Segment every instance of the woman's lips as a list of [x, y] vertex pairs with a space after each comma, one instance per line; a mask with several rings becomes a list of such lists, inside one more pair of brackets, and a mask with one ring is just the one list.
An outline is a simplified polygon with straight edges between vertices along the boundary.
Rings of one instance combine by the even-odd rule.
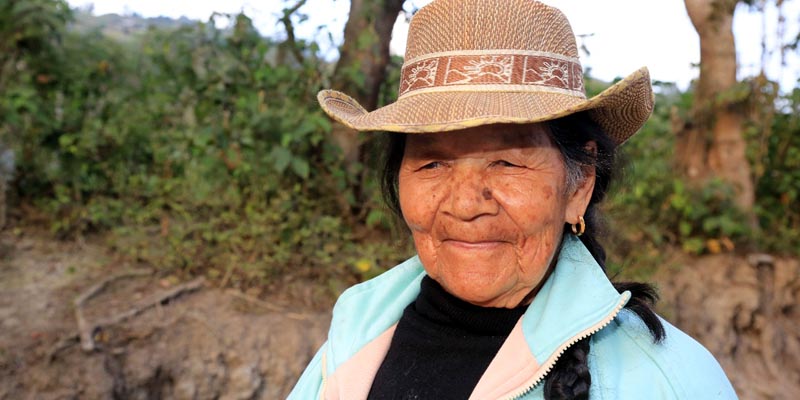
[[493, 249], [508, 242], [496, 240], [481, 240], [475, 241], [452, 239], [446, 239], [442, 241], [443, 244], [467, 250], [478, 250]]

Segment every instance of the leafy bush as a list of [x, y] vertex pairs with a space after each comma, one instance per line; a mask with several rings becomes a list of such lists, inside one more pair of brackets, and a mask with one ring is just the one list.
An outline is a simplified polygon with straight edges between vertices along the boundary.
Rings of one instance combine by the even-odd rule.
[[751, 140], [752, 146], [759, 150], [751, 152], [762, 156], [754, 161], [763, 164], [763, 173], [757, 181], [756, 194], [758, 201], [756, 210], [763, 233], [758, 236], [759, 240], [768, 250], [800, 254], [800, 89], [796, 88], [778, 102], [780, 108], [776, 114], [767, 138], [756, 137], [760, 140]]
[[676, 172], [673, 164], [675, 141], [671, 121], [674, 116], [691, 109], [692, 92], [680, 93], [671, 84], [656, 83], [657, 92], [656, 105], [653, 115], [641, 131], [622, 147], [624, 170], [605, 206], [612, 232], [611, 246], [622, 259], [640, 256], [650, 258], [666, 245], [676, 245], [690, 254], [713, 253], [738, 249], [767, 251], [798, 254], [798, 231], [800, 227], [800, 174], [800, 142], [797, 135], [800, 130], [800, 90], [796, 90], [790, 95], [776, 102], [785, 104], [783, 109], [772, 106], [774, 100], [761, 102], [760, 107], [768, 107], [774, 116], [767, 127], [760, 127], [766, 134], [751, 133], [748, 137], [748, 151], [754, 164], [760, 164], [761, 176], [756, 177], [757, 187], [755, 212], [759, 220], [755, 227], [746, 215], [736, 207], [734, 189], [719, 180], [710, 180], [702, 187], [692, 187]]
[[[125, 40], [112, 39], [99, 32], [65, 29], [71, 16], [63, 1], [33, 0], [0, 2], [0, 20], [25, 34], [0, 36], [0, 116], [0, 141], [14, 149], [17, 163], [15, 187], [18, 199], [47, 213], [54, 233], [64, 237], [111, 231], [110, 240], [120, 252], [175, 273], [205, 274], [223, 284], [242, 285], [267, 281], [298, 271], [331, 282], [370, 278], [412, 252], [408, 244], [392, 244], [388, 239], [387, 211], [381, 204], [377, 181], [369, 172], [375, 155], [369, 152], [362, 162], [346, 164], [330, 137], [331, 123], [318, 107], [315, 95], [329, 81], [332, 66], [317, 57], [316, 43], [280, 43], [260, 36], [245, 15], [229, 16], [234, 24], [228, 29], [218, 30], [214, 15], [208, 22], [171, 29], [152, 29]], [[655, 113], [642, 131], [622, 147], [629, 161], [606, 206], [612, 233], [608, 241], [613, 253], [627, 260], [656, 255], [666, 246], [677, 246], [690, 253], [717, 252], [754, 244], [769, 250], [798, 252], [797, 237], [800, 221], [800, 91], [779, 100], [766, 135], [762, 125], [750, 137], [752, 161], [759, 165], [757, 213], [763, 236], [735, 209], [730, 188], [715, 180], [703, 187], [689, 187], [675, 172], [671, 162], [675, 146], [670, 117], [690, 109], [692, 92], [681, 93], [673, 85], [659, 83]], [[402, 60], [393, 58], [379, 101], [382, 105], [394, 101]], [[590, 96], [604, 89], [608, 84], [586, 79]], [[20, 19], [13, 16], [32, 6], [37, 12]]]
[[20, 71], [20, 77], [0, 99], [2, 129], [19, 155], [17, 191], [51, 216], [53, 231], [64, 237], [111, 230], [119, 250], [173, 272], [207, 273], [227, 282], [252, 282], [269, 279], [298, 265], [326, 268], [330, 271], [356, 277], [364, 272], [354, 269], [361, 243], [376, 255], [387, 253], [353, 234], [354, 226], [367, 223], [374, 229], [381, 229], [383, 208], [379, 206], [375, 183], [363, 185], [369, 193], [363, 216], [351, 216], [353, 182], [361, 177], [359, 169], [345, 169], [337, 147], [327, 138], [332, 125], [316, 104], [316, 93], [323, 85], [327, 63], [314, 57], [314, 44], [299, 43], [308, 56], [302, 65], [286, 57], [292, 49], [259, 36], [246, 16], [237, 15], [230, 34], [215, 28], [215, 21], [169, 30], [152, 29], [128, 41], [115, 41], [96, 32], [67, 31], [55, 52], [64, 65], [43, 80], [33, 64]]
[[747, 243], [750, 228], [742, 214], [735, 206], [733, 189], [718, 180], [713, 180], [703, 187], [693, 187], [687, 184], [685, 179], [676, 173], [673, 163], [675, 140], [671, 125], [672, 113], [690, 109], [691, 93], [681, 93], [671, 84], [656, 83], [657, 90], [656, 107], [653, 114], [641, 131], [621, 147], [623, 168], [607, 202], [606, 209], [613, 239], [608, 243], [620, 259], [644, 257], [649, 258], [659, 253], [656, 249], [668, 246], [680, 246], [683, 250], [693, 254], [734, 250], [737, 243]]

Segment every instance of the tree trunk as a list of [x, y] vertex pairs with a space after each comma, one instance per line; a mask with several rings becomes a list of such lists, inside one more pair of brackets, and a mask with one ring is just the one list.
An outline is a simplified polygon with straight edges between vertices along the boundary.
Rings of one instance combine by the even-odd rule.
[[[344, 41], [332, 80], [332, 87], [348, 94], [356, 99], [366, 109], [371, 111], [377, 108], [381, 87], [387, 76], [387, 67], [390, 60], [389, 47], [393, 27], [405, 0], [351, 0], [349, 19], [345, 26]], [[365, 144], [358, 132], [338, 123], [333, 123], [331, 136], [341, 150], [346, 165], [352, 198], [347, 202], [343, 196], [341, 205], [345, 214], [351, 222], [365, 218], [366, 205], [370, 196], [365, 190], [364, 185], [368, 171], [364, 166], [366, 157]]]
[[[333, 88], [351, 95], [370, 111], [376, 109], [381, 85], [386, 77], [386, 69], [390, 59], [389, 46], [393, 27], [405, 0], [351, 0], [349, 19], [345, 27], [343, 44], [340, 53], [340, 58], [336, 66], [332, 83]], [[360, 161], [360, 144], [357, 132], [337, 124], [333, 131], [334, 138], [343, 151], [344, 156], [348, 162]]]
[[701, 184], [711, 177], [718, 177], [735, 187], [737, 204], [745, 212], [752, 213], [755, 198], [750, 166], [746, 157], [746, 143], [743, 136], [743, 116], [725, 96], [737, 85], [736, 74], [737, 69], [735, 44], [732, 29], [734, 11], [740, 0], [685, 0], [686, 9], [700, 38], [701, 57], [700, 62], [700, 74], [696, 84], [694, 103], [691, 112], [691, 119], [678, 134], [676, 161], [691, 183]]

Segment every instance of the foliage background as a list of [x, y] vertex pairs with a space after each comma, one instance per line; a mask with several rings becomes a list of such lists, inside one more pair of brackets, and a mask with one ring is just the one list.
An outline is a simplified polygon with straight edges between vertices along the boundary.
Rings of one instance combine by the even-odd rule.
[[[334, 294], [350, 283], [373, 276], [412, 253], [409, 242], [391, 232], [391, 218], [379, 199], [374, 156], [364, 163], [347, 164], [330, 137], [331, 123], [316, 104], [315, 93], [329, 85], [334, 66], [319, 57], [315, 42], [282, 42], [260, 36], [246, 15], [231, 16], [232, 26], [217, 29], [214, 15], [206, 22], [149, 28], [121, 38], [75, 22], [86, 16], [75, 15], [62, 0], [0, 1], [0, 143], [14, 152], [15, 168], [9, 194], [16, 224], [44, 223], [59, 238], [78, 238], [88, 234], [101, 234], [125, 257], [159, 266], [165, 274], [203, 274], [224, 286], [269, 285], [289, 279], [318, 279]], [[756, 250], [799, 255], [800, 219], [800, 89], [783, 96], [762, 76], [740, 83], [737, 106], [751, 117], [747, 132], [748, 150], [757, 188], [756, 225], [750, 224], [735, 207], [732, 189], [719, 181], [700, 187], [690, 187], [673, 169], [674, 119], [689, 111], [693, 100], [692, 89], [682, 92], [670, 83], [656, 82], [657, 97], [655, 114], [641, 132], [624, 146], [625, 160], [615, 191], [606, 204], [613, 269], [629, 275], [646, 274], [662, 262], [665, 247], [693, 254]], [[394, 99], [401, 61], [394, 60], [379, 101], [386, 103]], [[587, 77], [590, 95], [610, 85]]]

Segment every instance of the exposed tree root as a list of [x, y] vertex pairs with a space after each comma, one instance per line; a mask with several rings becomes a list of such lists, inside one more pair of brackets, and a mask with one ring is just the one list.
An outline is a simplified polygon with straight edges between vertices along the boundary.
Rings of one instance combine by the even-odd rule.
[[201, 288], [205, 284], [205, 279], [201, 277], [177, 286], [168, 291], [153, 296], [141, 305], [99, 321], [90, 324], [83, 314], [84, 303], [99, 293], [112, 282], [122, 278], [149, 274], [150, 271], [135, 271], [112, 276], [93, 286], [76, 298], [75, 303], [75, 313], [78, 326], [78, 332], [69, 335], [61, 339], [51, 351], [49, 357], [51, 361], [62, 351], [79, 342], [83, 351], [89, 352], [94, 351], [97, 347], [94, 339], [98, 332], [104, 328], [118, 324], [139, 315], [153, 307], [166, 304], [173, 299], [187, 293], [193, 292]]
[[289, 318], [297, 320], [307, 320], [309, 317], [305, 315], [289, 311], [284, 308], [266, 301], [253, 297], [238, 291], [239, 290], [227, 290], [227, 294], [252, 304], [273, 312], [281, 313]]
[[92, 351], [95, 346], [93, 338], [94, 329], [90, 327], [83, 313], [84, 305], [87, 301], [100, 293], [113, 282], [125, 278], [150, 275], [153, 272], [149, 270], [140, 270], [138, 271], [128, 271], [109, 277], [94, 285], [85, 291], [74, 300], [75, 316], [78, 327], [79, 337], [82, 349], [85, 351]]

